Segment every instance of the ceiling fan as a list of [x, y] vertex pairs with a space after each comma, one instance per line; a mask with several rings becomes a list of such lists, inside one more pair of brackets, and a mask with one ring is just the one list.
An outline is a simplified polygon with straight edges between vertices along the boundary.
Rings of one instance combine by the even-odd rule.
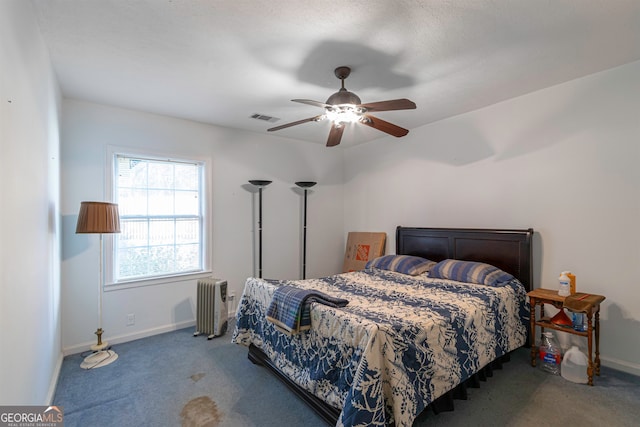
[[408, 134], [408, 130], [373, 116], [368, 112], [375, 112], [395, 110], [415, 109], [417, 104], [407, 99], [399, 99], [362, 104], [360, 98], [354, 93], [347, 90], [344, 85], [344, 80], [350, 75], [351, 69], [345, 66], [335, 68], [334, 75], [341, 80], [341, 89], [329, 97], [325, 103], [306, 99], [293, 99], [292, 101], [324, 108], [325, 112], [316, 116], [288, 123], [268, 129], [268, 131], [276, 131], [303, 123], [328, 119], [332, 121], [331, 128], [327, 142], [327, 147], [339, 145], [346, 124], [355, 122], [363, 124], [396, 137], [401, 137]]

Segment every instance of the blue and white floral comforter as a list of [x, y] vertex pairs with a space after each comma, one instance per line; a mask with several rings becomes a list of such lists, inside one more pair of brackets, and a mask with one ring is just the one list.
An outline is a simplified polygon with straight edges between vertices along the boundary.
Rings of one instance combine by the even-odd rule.
[[[407, 275], [375, 269], [301, 281], [279, 281], [248, 278], [238, 307], [236, 327], [231, 341], [244, 345], [254, 344], [264, 352], [280, 370], [302, 387], [336, 408], [343, 408], [337, 426], [383, 426], [394, 423], [398, 426], [411, 426], [414, 420], [427, 405], [465, 380], [495, 359], [523, 345], [527, 336], [525, 319], [529, 317], [524, 288], [516, 279], [494, 287]], [[312, 327], [309, 331], [290, 337], [280, 332], [264, 318], [276, 287], [285, 284], [316, 290], [350, 301], [346, 307], [334, 308], [314, 303], [311, 310]]]

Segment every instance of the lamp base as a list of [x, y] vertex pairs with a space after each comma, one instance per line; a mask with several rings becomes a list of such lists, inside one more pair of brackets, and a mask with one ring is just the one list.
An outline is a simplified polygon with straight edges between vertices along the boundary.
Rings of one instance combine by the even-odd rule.
[[91, 347], [89, 348], [95, 352], [98, 352], [103, 350], [109, 347], [109, 343], [105, 341], [103, 343], [102, 341], [97, 344], [89, 346]]
[[88, 356], [84, 359], [80, 366], [83, 369], [92, 369], [101, 367], [106, 366], [118, 359], [118, 354], [111, 350], [101, 350], [95, 352]]

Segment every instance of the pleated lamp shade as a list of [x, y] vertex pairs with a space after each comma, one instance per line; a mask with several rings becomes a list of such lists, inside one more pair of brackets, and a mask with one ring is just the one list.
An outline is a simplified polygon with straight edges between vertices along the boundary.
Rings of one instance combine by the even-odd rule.
[[86, 201], [81, 203], [80, 211], [78, 217], [76, 233], [120, 233], [120, 225], [118, 209], [118, 205], [114, 203]]

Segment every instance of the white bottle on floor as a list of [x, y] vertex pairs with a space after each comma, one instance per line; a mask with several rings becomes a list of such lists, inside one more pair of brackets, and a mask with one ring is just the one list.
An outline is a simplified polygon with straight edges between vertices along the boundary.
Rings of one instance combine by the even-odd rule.
[[572, 382], [584, 384], [588, 382], [587, 368], [588, 362], [587, 356], [574, 345], [565, 353], [561, 365], [561, 373], [562, 377]]

